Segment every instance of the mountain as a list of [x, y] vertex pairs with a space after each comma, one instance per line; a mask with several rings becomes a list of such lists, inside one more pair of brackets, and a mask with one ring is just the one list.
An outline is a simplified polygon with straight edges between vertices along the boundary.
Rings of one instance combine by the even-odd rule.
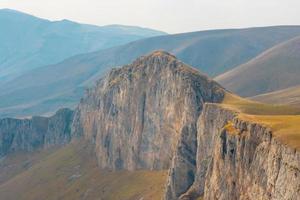
[[45, 114], [52, 113], [59, 108], [64, 107], [74, 107], [78, 102], [83, 93], [84, 89], [94, 84], [97, 79], [102, 76], [113, 67], [124, 65], [129, 63], [138, 57], [158, 49], [164, 49], [172, 53], [185, 62], [210, 75], [219, 74], [227, 70], [245, 62], [256, 56], [260, 53], [276, 44], [296, 36], [300, 34], [300, 27], [296, 26], [289, 26], [285, 27], [273, 27], [242, 29], [222, 30], [205, 31], [172, 35], [160, 36], [137, 41], [124, 45], [91, 53], [74, 56], [59, 63], [54, 65], [47, 66], [33, 70], [5, 84], [0, 84], [0, 116], [30, 116], [36, 114]]
[[264, 52], [255, 58], [248, 62], [238, 67], [219, 76], [214, 79], [226, 88], [242, 96], [252, 96], [275, 91], [298, 85], [300, 84], [300, 37], [297, 37], [290, 40], [277, 45]]
[[287, 105], [300, 106], [300, 85], [292, 87], [285, 89], [276, 91], [268, 93], [255, 96], [250, 98], [250, 99], [261, 102], [273, 104], [283, 104]]
[[0, 25], [1, 29], [0, 36], [0, 83], [4, 81], [9, 80], [29, 70], [46, 65], [57, 63], [69, 57], [77, 54], [90, 52], [115, 46], [127, 43], [139, 39], [166, 34], [162, 32], [144, 28], [117, 25], [103, 26], [96, 26], [76, 23], [68, 20], [54, 21], [45, 20], [23, 13], [14, 10], [6, 9], [0, 9]]
[[[133, 63], [111, 71], [107, 75], [97, 82], [96, 86], [88, 91], [75, 111], [73, 125], [73, 135], [81, 135], [86, 139], [95, 144], [96, 157], [100, 168], [116, 170], [169, 170], [164, 199], [168, 200], [181, 199], [195, 199], [203, 194], [205, 199], [240, 199], [240, 195], [248, 199], [263, 197], [265, 199], [277, 198], [277, 193], [282, 194], [285, 189], [291, 187], [291, 192], [286, 197], [297, 196], [298, 178], [290, 182], [285, 177], [294, 175], [279, 171], [272, 163], [279, 159], [282, 154], [285, 159], [298, 159], [299, 152], [294, 154], [290, 158], [286, 148], [299, 148], [299, 132], [289, 133], [273, 132], [277, 139], [272, 140], [270, 131], [263, 126], [265, 119], [255, 115], [279, 115], [294, 113], [300, 113], [298, 109], [289, 109], [265, 105], [240, 99], [229, 93], [214, 81], [187, 65], [178, 60], [174, 56], [162, 51], [157, 51], [137, 59]], [[283, 182], [289, 182], [282, 185], [273, 181], [277, 173], [269, 174], [261, 171], [275, 171], [281, 174]], [[291, 167], [295, 167], [294, 173], [300, 168], [299, 164], [279, 165], [283, 171]], [[269, 186], [264, 183], [265, 179], [270, 180], [275, 187], [274, 191], [269, 193]], [[300, 118], [296, 117], [291, 127], [296, 128]], [[282, 153], [265, 153], [270, 151], [270, 146]], [[263, 188], [260, 192], [256, 191], [256, 183], [261, 184]], [[269, 116], [268, 120], [276, 120], [275, 116]], [[271, 159], [270, 163], [263, 162], [266, 158]], [[260, 121], [262, 125], [257, 125], [256, 118]], [[286, 143], [288, 147], [283, 146], [282, 142]], [[248, 113], [253, 117], [248, 119]], [[288, 138], [294, 134], [293, 139]], [[250, 178], [245, 181], [245, 176]], [[239, 169], [242, 174], [238, 174]]]
[[[300, 194], [300, 114], [300, 108], [264, 104], [241, 98], [225, 90], [216, 82], [192, 67], [179, 60], [173, 55], [163, 51], [156, 51], [120, 68], [111, 70], [107, 75], [98, 80], [96, 85], [87, 92], [73, 113], [65, 108], [47, 119], [52, 123], [26, 125], [30, 119], [2, 119], [3, 123], [0, 123], [0, 145], [4, 144], [6, 151], [1, 153], [0, 170], [0, 196], [9, 199], [29, 200], [34, 199], [104, 199], [108, 200], [119, 199], [134, 200], [138, 199], [191, 200], [202, 199], [206, 200], [251, 199], [263, 199], [267, 200], [282, 199], [297, 200]], [[38, 148], [26, 148], [28, 144], [44, 144], [40, 138], [47, 138], [51, 145], [42, 145]], [[12, 138], [20, 145], [7, 145], [7, 138]], [[66, 143], [56, 143], [61, 138], [67, 138]], [[37, 134], [44, 126], [47, 131]], [[12, 125], [11, 121], [18, 121], [16, 126]], [[14, 137], [19, 135], [24, 137]]]

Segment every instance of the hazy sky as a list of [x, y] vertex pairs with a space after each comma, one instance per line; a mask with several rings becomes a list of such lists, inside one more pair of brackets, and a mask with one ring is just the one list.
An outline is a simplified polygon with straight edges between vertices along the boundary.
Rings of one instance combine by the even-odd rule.
[[185, 32], [209, 29], [245, 27], [273, 25], [300, 25], [300, 0], [0, 0], [0, 8], [9, 8], [22, 11], [44, 18], [54, 20], [69, 19], [75, 21], [99, 25], [114, 24], [134, 25], [158, 29], [171, 33]]

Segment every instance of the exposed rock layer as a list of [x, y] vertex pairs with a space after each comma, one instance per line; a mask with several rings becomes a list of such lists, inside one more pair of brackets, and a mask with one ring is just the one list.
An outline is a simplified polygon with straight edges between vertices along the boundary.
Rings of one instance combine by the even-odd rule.
[[21, 150], [31, 151], [40, 148], [68, 143], [73, 137], [82, 136], [95, 144], [95, 150], [100, 167], [116, 170], [123, 169], [131, 170], [142, 169], [169, 169], [169, 175], [166, 185], [165, 200], [192, 200], [197, 198], [226, 200], [243, 199], [297, 200], [300, 195], [300, 152], [282, 144], [272, 136], [272, 131], [262, 125], [241, 120], [236, 112], [225, 108], [220, 104], [226, 92], [216, 83], [192, 68], [187, 66], [168, 53], [159, 51], [138, 59], [134, 63], [112, 71], [97, 83], [96, 87], [88, 91], [86, 95], [81, 101], [73, 118], [73, 112], [67, 109], [62, 109], [50, 118], [38, 117], [23, 120], [13, 119], [0, 119], [0, 157], [10, 152]]
[[0, 120], [0, 157], [5, 155], [10, 152], [17, 151], [32, 151], [41, 148], [48, 147], [54, 145], [59, 145], [67, 143], [71, 140], [71, 125], [73, 118], [73, 111], [66, 109], [60, 109], [56, 114], [51, 117], [33, 117], [30, 119], [19, 119], [5, 118]]
[[133, 64], [111, 71], [108, 75], [98, 82], [96, 87], [90, 90], [82, 100], [76, 111], [73, 126], [73, 134], [82, 135], [95, 143], [98, 162], [101, 168], [136, 170], [136, 169], [169, 169], [169, 175], [166, 186], [165, 200], [183, 199], [195, 199], [202, 195], [206, 199], [295, 199], [299, 192], [299, 169], [300, 163], [299, 152], [283, 145], [273, 138], [271, 130], [261, 125], [243, 121], [238, 118], [236, 113], [216, 104], [222, 101], [225, 92], [218, 84], [177, 60], [173, 56], [163, 52], [155, 52], [150, 55], [137, 59]]
[[197, 140], [198, 144], [197, 155], [197, 170], [194, 185], [179, 199], [194, 199], [199, 196], [204, 196], [204, 199], [218, 199], [222, 200], [237, 199], [265, 199], [280, 200], [284, 199], [295, 200], [300, 196], [300, 152], [282, 144], [278, 140], [272, 136], [272, 131], [262, 125], [241, 120], [234, 112], [223, 108], [219, 105], [207, 104], [204, 108], [203, 112], [198, 122], [198, 133]]
[[[130, 65], [111, 71], [106, 77], [99, 81], [96, 87], [88, 92], [80, 104], [75, 115], [74, 134], [82, 133], [96, 144], [96, 151], [100, 167], [104, 168], [133, 170], [138, 169], [168, 169], [175, 154], [177, 159], [185, 159], [184, 163], [177, 169], [172, 169], [172, 173], [176, 176], [182, 173], [181, 180], [185, 179], [184, 184], [192, 183], [194, 170], [190, 166], [195, 166], [196, 142], [196, 123], [201, 111], [204, 102], [221, 102], [224, 95], [223, 89], [216, 83], [192, 68], [179, 61], [173, 56], [165, 52], [159, 51], [138, 59]], [[176, 190], [182, 187], [180, 182], [171, 185]]]

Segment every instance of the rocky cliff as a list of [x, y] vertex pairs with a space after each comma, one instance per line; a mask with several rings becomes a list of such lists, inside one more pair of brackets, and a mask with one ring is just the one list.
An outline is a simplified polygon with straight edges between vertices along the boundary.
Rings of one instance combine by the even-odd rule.
[[201, 195], [204, 199], [221, 199], [225, 200], [232, 199], [264, 199], [281, 200], [285, 199], [294, 200], [298, 199], [300, 195], [300, 152], [283, 144], [272, 135], [272, 130], [262, 125], [240, 119], [235, 112], [224, 108], [220, 105], [212, 104], [206, 104], [200, 117], [197, 124], [198, 129], [197, 142], [197, 163], [195, 181], [188, 191], [182, 195], [179, 199], [195, 199]]
[[10, 152], [19, 151], [31, 151], [35, 150], [39, 148], [45, 148], [54, 145], [61, 145], [66, 143], [71, 140], [71, 125], [73, 117], [73, 111], [66, 109], [60, 109], [56, 114], [51, 117], [33, 117], [30, 119], [19, 119], [5, 118], [0, 120], [0, 157], [5, 155]]
[[[98, 83], [96, 87], [90, 90], [82, 100], [75, 114], [74, 134], [81, 134], [95, 143], [97, 156], [100, 167], [104, 168], [133, 170], [140, 169], [148, 169], [155, 170], [172, 168], [173, 177], [169, 185], [170, 197], [175, 198], [184, 191], [193, 183], [195, 170], [196, 140], [196, 124], [205, 102], [221, 102], [225, 92], [218, 84], [196, 70], [184, 64], [166, 52], [158, 51], [147, 56], [139, 58], [131, 64], [112, 71]], [[180, 160], [181, 164], [174, 167], [173, 163]]]
[[140, 169], [153, 170], [169, 170], [164, 196], [164, 200], [194, 200], [200, 198], [211, 200], [247, 200], [251, 199], [274, 200], [298, 200], [300, 195], [300, 151], [282, 143], [274, 136], [272, 130], [264, 125], [244, 120], [239, 113], [224, 105], [223, 101], [228, 92], [215, 82], [196, 70], [184, 64], [166, 52], [158, 51], [149, 55], [139, 58], [131, 64], [112, 71], [97, 82], [96, 86], [88, 91], [74, 112], [64, 108], [51, 117], [34, 117], [30, 119], [0, 119], [0, 157], [10, 152], [21, 150], [31, 151], [40, 148], [46, 148], [50, 146], [66, 144], [73, 138], [82, 137], [93, 143], [99, 167], [115, 170], [136, 170]]
[[165, 52], [159, 51], [138, 59], [131, 64], [111, 71], [107, 76], [100, 80], [94, 88], [88, 91], [76, 110], [73, 126], [73, 135], [81, 135], [94, 143], [99, 166], [115, 170], [124, 169], [130, 170], [143, 169], [157, 170], [164, 169], [169, 169], [169, 175], [166, 181], [166, 190], [164, 200], [192, 200], [201, 197], [208, 199], [295, 199], [299, 196], [300, 180], [299, 170], [300, 166], [299, 152], [282, 144], [272, 137], [272, 131], [261, 125], [241, 120], [236, 112], [223, 107], [221, 103], [226, 92], [216, 83], [192, 68], [179, 61], [173, 56]]

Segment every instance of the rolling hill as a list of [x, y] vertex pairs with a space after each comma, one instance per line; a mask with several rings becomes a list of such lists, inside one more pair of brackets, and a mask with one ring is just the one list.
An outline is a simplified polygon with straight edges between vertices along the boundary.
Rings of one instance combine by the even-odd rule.
[[78, 55], [65, 60], [57, 64], [43, 67], [30, 71], [14, 80], [0, 85], [0, 117], [9, 116], [19, 117], [37, 114], [46, 114], [50, 112], [54, 112], [61, 107], [73, 107], [79, 100], [82, 96], [84, 89], [93, 84], [96, 80], [113, 67], [123, 65], [129, 63], [139, 56], [147, 54], [155, 50], [160, 49], [168, 51], [175, 55], [184, 62], [197, 68], [211, 76], [215, 76], [235, 67], [251, 59], [271, 47], [296, 36], [300, 34], [300, 26], [280, 26], [278, 27], [271, 27], [240, 29], [218, 30], [196, 32], [171, 35], [159, 36], [140, 40], [116, 47], [91, 53]]
[[255, 58], [248, 62], [242, 65], [219, 76], [215, 79], [226, 88], [242, 96], [246, 96], [247, 97], [275, 91], [298, 85], [300, 84], [300, 37], [297, 37], [290, 40], [277, 45], [264, 52]]
[[300, 106], [300, 85], [292, 87], [286, 89], [280, 90], [274, 92], [258, 95], [250, 98], [253, 100], [262, 102], [266, 103], [275, 104], [283, 104], [287, 105]]
[[144, 28], [117, 25], [101, 26], [102, 27], [73, 22], [68, 20], [55, 21], [51, 21], [43, 19], [10, 9], [0, 9], [0, 25], [1, 29], [0, 34], [0, 83], [6, 80], [10, 80], [28, 70], [47, 65], [56, 63], [76, 54], [85, 53], [107, 48], [127, 43], [139, 39], [166, 34], [162, 32]]

